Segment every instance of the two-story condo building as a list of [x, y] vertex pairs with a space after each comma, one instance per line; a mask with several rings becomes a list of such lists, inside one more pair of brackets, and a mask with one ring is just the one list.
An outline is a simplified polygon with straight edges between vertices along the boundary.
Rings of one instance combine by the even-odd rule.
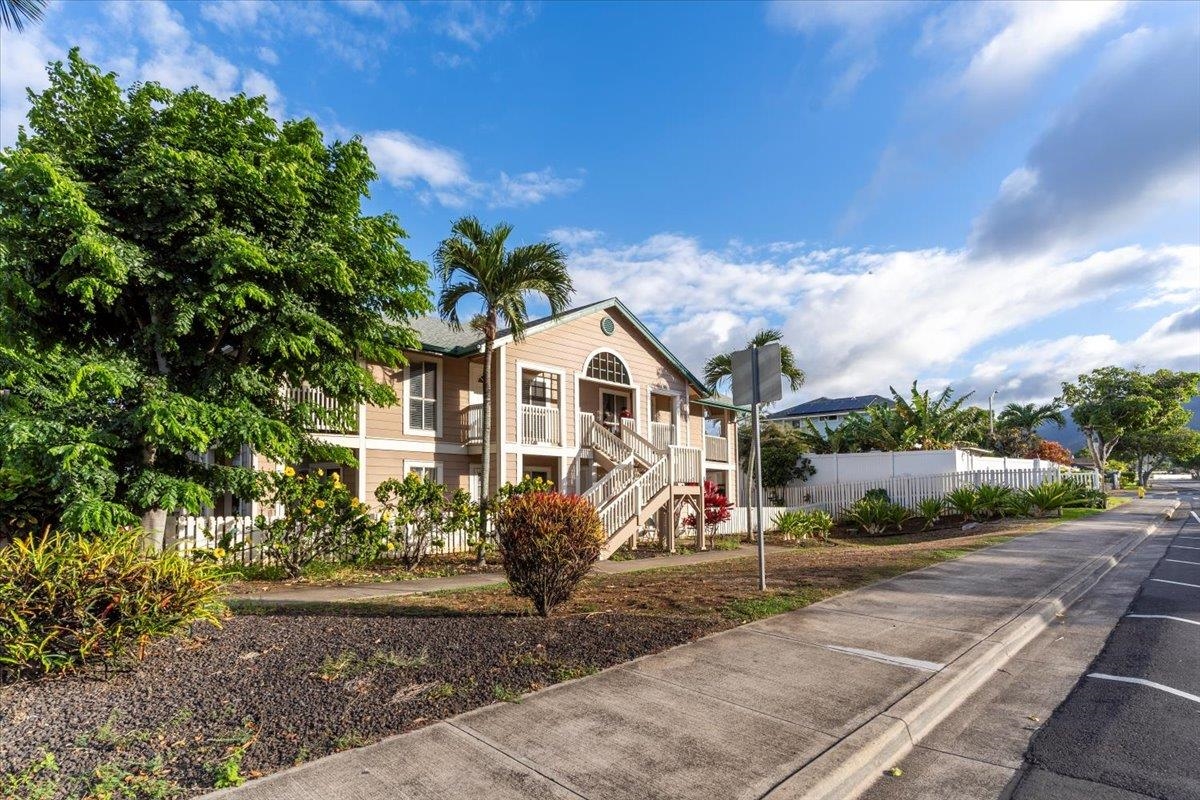
[[[529, 323], [521, 342], [504, 330], [497, 339], [492, 374], [492, 488], [532, 475], [552, 480], [561, 492], [584, 494], [595, 503], [610, 539], [605, 556], [650, 523], [672, 536], [684, 517], [700, 511], [702, 477], [716, 482], [735, 503], [737, 465], [736, 407], [727, 400], [710, 396], [702, 383], [615, 297]], [[454, 330], [437, 317], [425, 317], [412, 322], [422, 344], [402, 369], [374, 368], [378, 379], [393, 386], [400, 402], [392, 407], [360, 406], [342, 430], [320, 430], [321, 438], [354, 450], [358, 465], [305, 465], [339, 469], [346, 484], [367, 504], [382, 481], [414, 471], [478, 498], [481, 492], [483, 339], [472, 329]], [[321, 402], [312, 390], [296, 389], [309, 402]]]

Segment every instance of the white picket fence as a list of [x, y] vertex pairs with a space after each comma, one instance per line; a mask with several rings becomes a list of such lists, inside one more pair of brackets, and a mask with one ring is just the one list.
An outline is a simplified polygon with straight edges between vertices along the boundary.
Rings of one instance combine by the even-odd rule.
[[1004, 470], [981, 470], [917, 476], [900, 476], [876, 480], [820, 485], [795, 484], [779, 489], [773, 489], [770, 493], [782, 497], [785, 508], [810, 507], [824, 508], [838, 519], [845, 509], [863, 497], [869, 490], [883, 488], [893, 501], [912, 509], [922, 500], [933, 497], [942, 497], [961, 486], [998, 485], [1021, 491], [1044, 483], [1068, 480], [1095, 489], [1100, 489], [1100, 478], [1096, 472], [1071, 472], [1064, 469], [1050, 468], [1046, 469]]
[[[757, 509], [753, 507], [736, 506], [732, 508], [730, 518], [718, 524], [715, 531], [715, 535], [743, 535], [756, 532], [757, 528]], [[764, 531], [771, 532], [777, 529], [776, 520], [779, 515], [785, 512], [799, 510], [795, 507], [781, 506], [763, 506]], [[804, 510], [812, 510], [822, 507], [817, 504], [808, 504], [800, 508]]]
[[[174, 518], [174, 532], [168, 529], [165, 547], [187, 555], [197, 549], [211, 550], [219, 545], [226, 534], [231, 534], [226, 551], [226, 559], [244, 565], [266, 563], [270, 560], [263, 548], [264, 533], [257, 527], [254, 516], [217, 516], [179, 515]], [[471, 535], [464, 531], [456, 531], [449, 535], [439, 536], [440, 544], [429, 544], [426, 553], [437, 555], [472, 552]], [[385, 558], [398, 556], [395, 551], [384, 551], [380, 556]]]

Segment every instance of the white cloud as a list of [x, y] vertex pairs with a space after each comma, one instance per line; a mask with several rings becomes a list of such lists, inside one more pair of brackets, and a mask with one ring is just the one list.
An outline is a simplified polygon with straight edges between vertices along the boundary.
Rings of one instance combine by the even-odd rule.
[[1062, 383], [1075, 380], [1078, 375], [1104, 365], [1162, 367], [1181, 370], [1200, 371], [1200, 305], [1167, 314], [1134, 338], [1123, 341], [1109, 334], [1070, 335], [1052, 339], [1037, 340], [990, 352], [971, 372], [970, 379], [981, 385], [998, 387], [1006, 396], [1006, 402], [1045, 400], [1058, 395]]
[[200, 12], [202, 18], [214, 24], [224, 33], [242, 33], [257, 26], [261, 20], [275, 17], [277, 10], [274, 3], [267, 0], [215, 0], [217, 1], [201, 3]]
[[1096, 34], [1120, 19], [1126, 4], [1115, 0], [1056, 0], [1052, 2], [1005, 2], [953, 4], [927, 21], [919, 49], [936, 53], [957, 49], [973, 51], [969, 62], [954, 82], [954, 87], [976, 102], [1001, 102], [1027, 91], [1034, 81]]
[[260, 60], [269, 65], [277, 65], [279, 62], [279, 57], [275, 50], [269, 47], [263, 46], [257, 49], [256, 53]]
[[395, 186], [405, 189], [416, 189], [423, 199], [454, 208], [462, 208], [472, 201], [484, 202], [491, 207], [507, 207], [531, 205], [576, 191], [582, 184], [582, 178], [565, 178], [557, 176], [550, 168], [511, 175], [503, 171], [493, 182], [474, 180], [463, 156], [452, 149], [424, 140], [402, 131], [376, 131], [364, 135], [364, 142], [382, 178]]
[[525, 2], [456, 2], [442, 6], [443, 14], [435, 22], [435, 28], [448, 37], [472, 49], [479, 49], [481, 45], [520, 25], [532, 20], [536, 12], [533, 4]]
[[1137, 31], [1122, 37], [1108, 49], [1098, 70], [1031, 147], [1024, 164], [1006, 178], [996, 201], [976, 220], [971, 244], [982, 253], [1011, 253], [1088, 246], [1094, 239], [1108, 237], [1143, 219], [1149, 213], [1182, 201], [1200, 209], [1200, 96], [1193, 83], [1180, 76], [1200, 74], [1200, 32], [1194, 28], [1171, 32]]
[[65, 58], [66, 51], [53, 43], [45, 33], [47, 24], [53, 24], [50, 18], [41, 25], [29, 26], [21, 33], [0, 29], [0, 147], [10, 146], [15, 142], [18, 126], [24, 122], [28, 107], [26, 96], [27, 87], [37, 91], [44, 89], [48, 84], [46, 69], [48, 61]]
[[548, 238], [570, 248], [576, 248], [597, 242], [603, 235], [598, 230], [570, 227], [554, 228], [546, 233]]
[[837, 0], [809, 0], [805, 2], [790, 2], [786, 0], [775, 0], [768, 5], [767, 21], [778, 28], [810, 35], [832, 30], [837, 36], [830, 53], [831, 59], [844, 65], [830, 90], [834, 97], [850, 94], [866, 76], [876, 68], [878, 60], [877, 41], [884, 30], [911, 12], [915, 5], [901, 0], [859, 0], [855, 2], [841, 2]]
[[965, 250], [873, 251], [838, 249], [765, 256], [746, 255], [741, 246], [719, 250], [704, 249], [696, 239], [676, 234], [660, 234], [628, 247], [603, 246], [592, 237], [575, 247], [570, 263], [581, 302], [617, 295], [664, 334], [663, 339], [695, 368], [708, 356], [768, 325], [782, 327], [810, 377], [804, 395], [864, 393], [907, 383], [915, 377], [969, 372], [965, 358], [1000, 337], [1083, 305], [1147, 287], [1200, 258], [1200, 247], [1121, 248], [1074, 260], [1056, 260], [1044, 257], [998, 260], [977, 258]]

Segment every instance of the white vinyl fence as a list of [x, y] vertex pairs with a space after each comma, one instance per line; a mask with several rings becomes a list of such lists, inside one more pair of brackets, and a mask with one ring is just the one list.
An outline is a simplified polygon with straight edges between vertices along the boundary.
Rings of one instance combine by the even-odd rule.
[[[738, 506], [731, 509], [731, 517], [717, 526], [715, 535], [740, 535], [757, 532], [757, 509], [753, 507]], [[803, 510], [811, 510], [823, 507], [818, 504], [809, 504], [799, 507], [777, 506], [763, 506], [764, 532], [771, 532], [777, 530], [776, 520], [779, 515], [788, 511]], [[749, 518], [749, 530], [747, 524]]]
[[941, 497], [962, 486], [998, 485], [1017, 490], [1031, 488], [1048, 482], [1073, 481], [1094, 489], [1101, 489], [1099, 475], [1094, 472], [1071, 472], [1059, 468], [1015, 470], [1011, 469], [979, 470], [968, 472], [952, 472], [935, 475], [903, 476], [857, 482], [819, 485], [800, 483], [770, 491], [782, 497], [786, 508], [809, 507], [824, 508], [836, 518], [848, 507], [863, 497], [869, 490], [883, 488], [893, 501], [913, 510], [921, 500], [933, 497]]

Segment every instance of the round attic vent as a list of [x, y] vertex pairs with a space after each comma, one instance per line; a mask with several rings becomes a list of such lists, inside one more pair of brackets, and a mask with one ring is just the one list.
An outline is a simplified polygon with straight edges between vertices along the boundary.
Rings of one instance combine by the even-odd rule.
[[602, 332], [607, 336], [611, 336], [615, 331], [615, 324], [611, 317], [605, 316], [601, 319], [600, 325]]

